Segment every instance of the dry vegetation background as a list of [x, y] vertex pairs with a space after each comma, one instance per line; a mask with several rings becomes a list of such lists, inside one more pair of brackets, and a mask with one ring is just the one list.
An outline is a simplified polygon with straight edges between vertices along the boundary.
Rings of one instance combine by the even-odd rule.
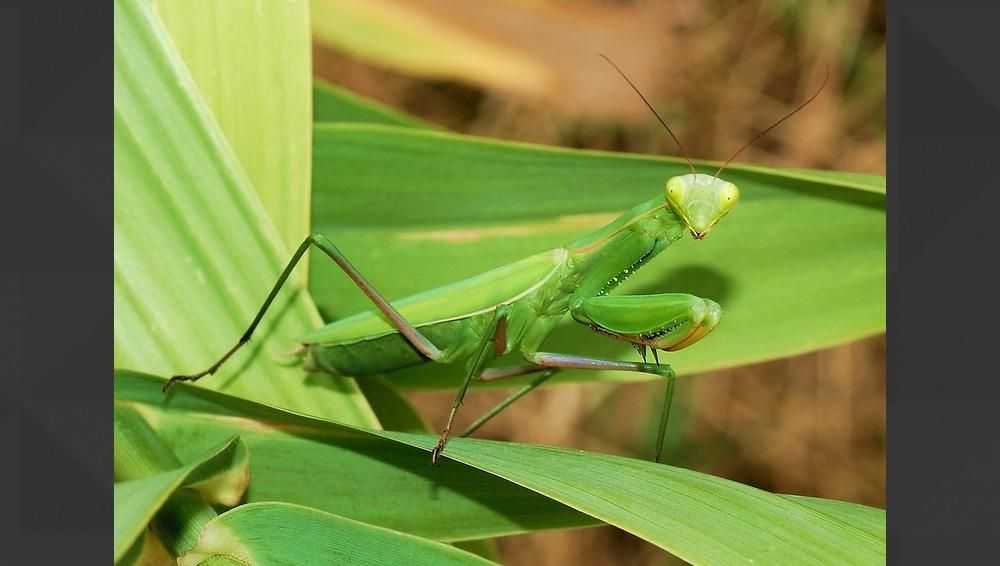
[[[596, 54], [607, 53], [622, 66], [667, 119], [693, 158], [722, 159], [816, 89], [828, 66], [831, 80], [824, 93], [807, 109], [740, 156], [740, 161], [885, 174], [885, 21], [882, 1], [756, 0], [745, 2], [662, 1], [639, 2], [510, 0], [490, 2], [396, 0], [412, 9], [496, 43], [526, 50], [552, 70], [555, 80], [545, 93], [528, 94], [444, 79], [415, 78], [317, 45], [313, 52], [316, 75], [457, 132], [554, 145], [676, 155], [676, 149], [632, 92]], [[776, 491], [848, 500], [885, 507], [885, 342], [882, 336], [852, 344], [778, 361], [681, 379], [675, 402], [679, 438], [673, 443], [670, 462]], [[574, 447], [648, 458], [660, 390], [653, 384], [609, 385], [562, 386], [530, 394], [481, 430], [477, 436]], [[506, 537], [497, 543], [505, 564], [673, 564], [674, 560], [659, 549], [611, 527]], [[453, 396], [452, 391], [409, 395], [429, 424], [440, 430]], [[505, 392], [472, 392], [463, 411], [465, 424], [501, 399]]]

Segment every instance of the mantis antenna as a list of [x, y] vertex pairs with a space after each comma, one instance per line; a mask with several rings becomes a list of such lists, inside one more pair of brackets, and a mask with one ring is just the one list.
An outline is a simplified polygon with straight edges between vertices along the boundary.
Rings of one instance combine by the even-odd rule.
[[785, 115], [756, 135], [739, 149], [728, 159], [723, 164], [714, 175], [717, 179], [727, 165], [741, 153], [766, 134], [784, 121], [803, 109], [815, 99], [822, 91], [825, 87], [828, 81], [830, 73], [829, 66], [827, 66], [825, 75], [822, 83], [816, 92], [794, 109]]
[[603, 58], [616, 70], [638, 95], [647, 107], [654, 115], [677, 145], [681, 154], [687, 162], [693, 175], [697, 173], [692, 162], [683, 148], [682, 144], [666, 123], [644, 96], [636, 86], [620, 68], [607, 56], [603, 54], [598, 54]]

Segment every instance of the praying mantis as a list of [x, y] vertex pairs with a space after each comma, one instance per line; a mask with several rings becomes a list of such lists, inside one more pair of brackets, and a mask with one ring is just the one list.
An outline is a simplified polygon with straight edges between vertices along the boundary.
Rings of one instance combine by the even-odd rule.
[[[445, 449], [458, 411], [473, 380], [488, 381], [529, 374], [539, 374], [468, 427], [460, 436], [467, 436], [519, 398], [545, 382], [559, 369], [610, 370], [647, 373], [666, 380], [654, 461], [660, 462], [677, 373], [669, 364], [661, 364], [658, 351], [671, 352], [692, 346], [713, 331], [721, 321], [722, 306], [710, 299], [677, 292], [643, 295], [612, 295], [625, 280], [673, 244], [690, 235], [695, 241], [704, 239], [737, 204], [741, 192], [736, 185], [719, 177], [727, 164], [759, 138], [810, 103], [824, 87], [826, 80], [815, 94], [745, 144], [712, 175], [698, 173], [685, 154], [691, 173], [669, 178], [664, 192], [627, 210], [609, 224], [559, 247], [454, 283], [390, 302], [359, 272], [335, 244], [322, 234], [309, 235], [294, 253], [241, 338], [208, 369], [194, 374], [173, 376], [163, 387], [212, 375], [248, 341], [304, 253], [314, 246], [328, 256], [366, 295], [375, 308], [332, 322], [301, 337], [298, 353], [305, 369], [361, 379], [424, 363], [446, 364], [466, 360], [465, 378], [456, 395], [445, 426], [430, 457], [435, 465]], [[643, 361], [621, 361], [542, 351], [542, 343], [567, 315], [595, 332], [633, 345]], [[602, 55], [635, 91], [682, 151], [683, 147], [669, 127], [626, 74], [609, 58]], [[521, 364], [490, 368], [491, 362], [506, 356], [519, 356]]]

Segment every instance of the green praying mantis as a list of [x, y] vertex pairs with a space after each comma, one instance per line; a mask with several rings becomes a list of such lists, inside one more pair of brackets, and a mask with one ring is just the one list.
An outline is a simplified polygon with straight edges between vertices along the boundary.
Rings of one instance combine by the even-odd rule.
[[[376, 308], [333, 322], [302, 337], [298, 353], [306, 369], [355, 378], [378, 375], [423, 363], [451, 363], [466, 360], [465, 378], [455, 397], [445, 426], [431, 455], [436, 465], [447, 444], [459, 408], [473, 380], [489, 381], [529, 374], [539, 374], [460, 433], [466, 437], [519, 398], [546, 381], [561, 368], [640, 372], [664, 378], [666, 384], [654, 460], [660, 462], [676, 377], [671, 365], [660, 363], [658, 351], [671, 352], [694, 345], [718, 326], [723, 309], [715, 301], [689, 294], [613, 295], [613, 291], [636, 271], [686, 235], [702, 241], [737, 204], [740, 192], [736, 185], [719, 177], [730, 161], [766, 133], [810, 103], [825, 86], [825, 81], [815, 94], [741, 147], [713, 175], [699, 174], [686, 156], [691, 173], [668, 179], [664, 195], [654, 197], [631, 208], [609, 224], [556, 249], [546, 251], [473, 277], [390, 303], [356, 268], [332, 242], [320, 233], [311, 235], [297, 248], [240, 340], [208, 369], [195, 374], [174, 376], [164, 385], [164, 392], [175, 382], [196, 380], [214, 373], [248, 341], [297, 263], [312, 245], [328, 256], [368, 297]], [[611, 360], [541, 351], [542, 343], [566, 316], [609, 338], [630, 343], [642, 358], [641, 362]], [[609, 58], [602, 55], [633, 89], [684, 153], [679, 140], [626, 74]], [[520, 364], [490, 368], [490, 364], [503, 356], [520, 356]], [[648, 363], [647, 350], [652, 352], [653, 363]]]

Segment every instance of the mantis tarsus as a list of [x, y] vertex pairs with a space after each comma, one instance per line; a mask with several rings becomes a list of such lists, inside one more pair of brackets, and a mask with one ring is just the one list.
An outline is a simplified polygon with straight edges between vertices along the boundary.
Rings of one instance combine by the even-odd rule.
[[[300, 351], [306, 366], [336, 375], [362, 378], [428, 362], [449, 363], [467, 358], [466, 377], [455, 398], [446, 425], [431, 456], [435, 464], [446, 446], [457, 411], [474, 379], [491, 380], [538, 372], [538, 377], [508, 397], [461, 434], [467, 436], [494, 415], [563, 368], [644, 372], [665, 378], [666, 385], [655, 459], [660, 461], [676, 376], [671, 366], [659, 362], [658, 351], [672, 352], [694, 344], [713, 330], [721, 319], [721, 307], [714, 301], [681, 292], [646, 295], [609, 295], [613, 290], [654, 257], [687, 234], [701, 241], [735, 205], [740, 197], [737, 186], [718, 177], [727, 164], [755, 140], [817, 97], [819, 91], [757, 136], [726, 161], [714, 175], [698, 174], [688, 158], [691, 173], [668, 179], [664, 197], [655, 197], [630, 209], [609, 224], [560, 248], [549, 250], [474, 277], [389, 303], [330, 240], [318, 233], [307, 237], [294, 253], [244, 334], [217, 362], [201, 373], [171, 377], [164, 389], [179, 381], [194, 381], [211, 374], [248, 341], [295, 266], [311, 246], [316, 246], [336, 263], [378, 308], [327, 324], [302, 338]], [[643, 362], [618, 361], [539, 351], [544, 340], [567, 314], [596, 332], [633, 344]], [[609, 58], [605, 58], [631, 86], [679, 146], [680, 142], [641, 92]], [[520, 355], [524, 363], [510, 367], [488, 367], [491, 361], [506, 355]], [[653, 363], [647, 363], [647, 349], [653, 353]]]

